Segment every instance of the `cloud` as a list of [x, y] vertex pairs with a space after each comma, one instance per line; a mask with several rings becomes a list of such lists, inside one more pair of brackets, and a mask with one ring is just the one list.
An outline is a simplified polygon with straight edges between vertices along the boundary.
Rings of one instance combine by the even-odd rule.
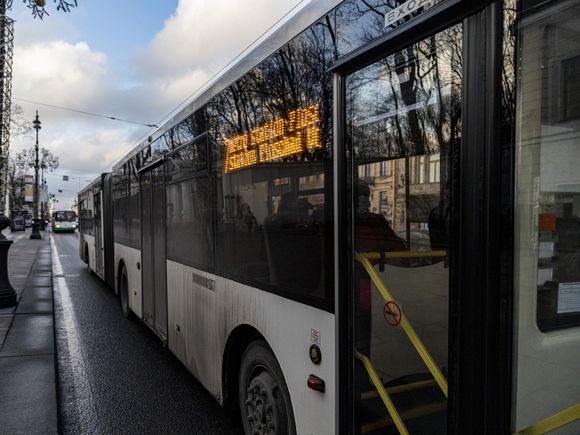
[[[140, 100], [139, 93], [121, 89], [120, 79], [111, 72], [111, 66], [105, 53], [93, 51], [87, 42], [70, 42], [56, 39], [43, 42], [28, 41], [31, 43], [16, 46], [14, 51], [13, 72], [13, 96], [52, 105], [128, 118], [144, 106]], [[120, 123], [71, 111], [65, 111], [41, 105], [32, 104], [15, 99], [13, 102], [25, 109], [21, 116], [29, 122], [33, 120], [35, 110], [39, 111], [42, 128], [39, 132], [39, 144], [52, 152], [61, 161], [55, 175], [47, 175], [50, 190], [63, 190], [61, 205], [70, 204], [79, 186], [83, 186], [96, 177], [100, 171], [106, 171], [129, 150], [147, 129], [130, 124]], [[31, 135], [11, 137], [11, 150], [13, 154], [34, 144], [34, 131]], [[62, 183], [62, 175], [77, 176], [77, 183]]]
[[79, 134], [75, 136], [76, 148], [70, 149], [70, 137], [56, 138], [47, 143], [47, 147], [52, 150], [54, 154], [59, 156], [61, 168], [74, 168], [74, 172], [87, 173], [97, 173], [100, 171], [105, 171], [109, 168], [124, 154], [130, 150], [133, 145], [134, 140], [131, 136], [131, 131], [124, 128], [110, 128], [97, 131], [87, 131], [83, 134]]
[[69, 107], [86, 107], [102, 100], [103, 90], [109, 81], [107, 57], [104, 53], [96, 53], [91, 51], [87, 43], [83, 42], [72, 44], [62, 41], [53, 41], [46, 43], [38, 43], [27, 46], [19, 47], [15, 50], [13, 68], [15, 72], [13, 83], [13, 94], [17, 96], [21, 95], [32, 96], [39, 101]]
[[[116, 47], [83, 39], [83, 28], [74, 24], [75, 15], [52, 16], [43, 22], [17, 21], [13, 69], [13, 97], [146, 123], [156, 123], [194, 92], [294, 6], [299, 0], [274, 1], [264, 0], [249, 0], [242, 2], [227, 0], [179, 0], [176, 10], [146, 47], [133, 52], [111, 55]], [[86, 178], [95, 178], [100, 170], [107, 170], [148, 133], [148, 128], [22, 102], [14, 99], [25, 111], [22, 117], [32, 122], [34, 111], [39, 109], [41, 122], [40, 143], [60, 158], [60, 167], [57, 174], [51, 177], [53, 190], [60, 188], [58, 173], [77, 175], [82, 188], [86, 183]], [[33, 137], [12, 137], [12, 153], [34, 145]], [[111, 64], [113, 58], [126, 60], [128, 65]], [[139, 24], [132, 16], [126, 32]]]
[[136, 53], [135, 64], [139, 75], [153, 81], [157, 92], [168, 91], [167, 95], [176, 105], [192, 94], [211, 77], [248, 46], [296, 4], [299, 0], [290, 1], [250, 0], [239, 2], [224, 0], [203, 1], [199, 0], [180, 0], [175, 14], [165, 22], [165, 26], [155, 37], [146, 49]]

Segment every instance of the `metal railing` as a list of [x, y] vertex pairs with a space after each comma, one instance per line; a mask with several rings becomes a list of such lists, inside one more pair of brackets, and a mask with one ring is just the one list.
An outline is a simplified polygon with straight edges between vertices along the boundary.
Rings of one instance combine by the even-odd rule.
[[538, 422], [519, 432], [515, 435], [540, 435], [548, 433], [565, 426], [575, 421], [580, 420], [580, 403], [578, 403]]
[[[402, 251], [383, 253], [374, 252], [370, 253], [356, 253], [355, 258], [364, 268], [386, 302], [396, 302], [372, 265], [371, 260], [431, 257], [447, 257], [446, 250], [421, 252]], [[443, 393], [447, 398], [448, 394], [448, 384], [446, 379], [430, 354], [424, 344], [415, 331], [407, 317], [401, 314], [399, 324], [425, 364]], [[395, 425], [401, 434], [409, 434], [401, 416], [395, 407], [385, 387], [376, 372], [369, 358], [357, 351], [354, 356], [361, 361]]]
[[[384, 253], [356, 253], [355, 258], [364, 268], [386, 302], [396, 302], [372, 265], [371, 260], [431, 257], [447, 257], [446, 251], [433, 251], [423, 252], [399, 251]], [[379, 396], [382, 400], [392, 420], [400, 434], [407, 435], [409, 433], [403, 421], [403, 417], [396, 409], [388, 393], [395, 394], [402, 388], [396, 387], [386, 389], [368, 357], [356, 351], [355, 356], [363, 365]], [[448, 385], [446, 379], [407, 318], [401, 314], [400, 325], [411, 343], [418, 353], [432, 375], [435, 381], [445, 396], [448, 397]], [[516, 435], [539, 435], [548, 433], [574, 422], [580, 420], [580, 403], [579, 403], [554, 414], [516, 433]], [[433, 381], [423, 381], [423, 383]], [[369, 393], [365, 394], [370, 397]]]

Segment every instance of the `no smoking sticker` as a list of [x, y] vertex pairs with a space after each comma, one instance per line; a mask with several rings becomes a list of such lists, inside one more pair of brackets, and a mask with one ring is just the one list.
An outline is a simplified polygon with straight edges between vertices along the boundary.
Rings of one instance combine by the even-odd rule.
[[387, 324], [392, 327], [395, 327], [399, 325], [402, 319], [402, 311], [398, 304], [393, 301], [388, 301], [384, 306], [384, 318]]

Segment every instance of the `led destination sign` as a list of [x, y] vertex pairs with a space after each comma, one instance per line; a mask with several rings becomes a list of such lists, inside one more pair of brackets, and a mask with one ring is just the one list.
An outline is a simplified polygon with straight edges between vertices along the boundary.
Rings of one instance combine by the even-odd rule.
[[312, 150], [321, 147], [319, 104], [289, 112], [287, 119], [277, 119], [261, 125], [249, 132], [225, 140], [226, 148], [226, 160], [224, 172], [227, 173], [261, 163], [272, 161], [279, 158], [299, 154], [306, 150]]

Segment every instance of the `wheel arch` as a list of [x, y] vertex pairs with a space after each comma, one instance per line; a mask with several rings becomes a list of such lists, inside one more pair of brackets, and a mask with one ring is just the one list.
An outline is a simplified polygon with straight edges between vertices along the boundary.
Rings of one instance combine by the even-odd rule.
[[247, 324], [238, 325], [229, 335], [225, 347], [222, 363], [222, 383], [223, 405], [238, 413], [238, 387], [240, 366], [243, 354], [251, 342], [258, 340], [263, 340], [268, 343], [265, 337], [253, 326]]

